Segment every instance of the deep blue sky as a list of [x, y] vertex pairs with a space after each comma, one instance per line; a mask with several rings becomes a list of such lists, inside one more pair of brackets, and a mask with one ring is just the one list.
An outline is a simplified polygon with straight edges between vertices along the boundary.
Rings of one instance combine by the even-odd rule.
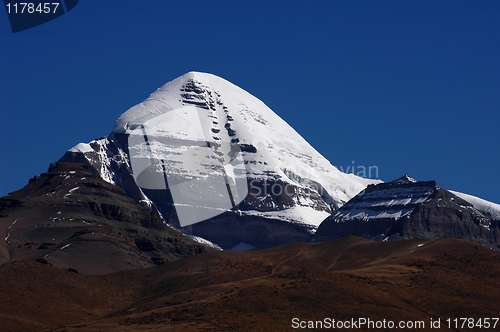
[[72, 11], [48, 23], [13, 35], [4, 10], [0, 8], [0, 101], [1, 127], [0, 197], [23, 187], [31, 177], [46, 171], [50, 162], [56, 161], [71, 147], [109, 134], [119, 116], [129, 108], [145, 99], [161, 85], [189, 71], [209, 72], [225, 78], [259, 98], [292, 126], [335, 166], [378, 166], [380, 180], [389, 181], [407, 173], [419, 180], [436, 180], [439, 186], [468, 193], [500, 204], [500, 10], [500, 1], [174, 1], [150, 1], [82, 0]]

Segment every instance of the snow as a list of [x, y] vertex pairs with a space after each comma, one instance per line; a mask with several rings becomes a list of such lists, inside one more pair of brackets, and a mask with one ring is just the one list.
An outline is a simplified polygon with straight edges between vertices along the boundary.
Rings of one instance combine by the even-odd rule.
[[76, 187], [71, 189], [70, 188], [69, 193], [75, 192], [74, 191], [80, 188], [78, 187]]
[[482, 212], [485, 212], [491, 215], [495, 219], [500, 220], [500, 205], [480, 198], [475, 196], [470, 195], [455, 191], [449, 190], [451, 192], [455, 195], [461, 198], [470, 203], [478, 210]]
[[222, 251], [222, 248], [221, 248], [216, 244], [212, 242], [201, 237], [200, 237], [193, 235], [186, 235], [186, 236], [195, 241], [201, 244], [217, 249]]
[[13, 226], [18, 220], [17, 219], [7, 228], [8, 230], [12, 228]]
[[356, 198], [343, 208], [338, 211], [335, 215], [335, 219], [339, 221], [347, 221], [355, 219], [361, 219], [365, 221], [369, 221], [378, 219], [387, 218], [398, 219], [411, 213], [414, 209], [416, 205], [423, 203], [429, 199], [435, 188], [431, 186], [422, 186], [416, 185], [408, 188], [404, 185], [377, 190], [361, 192]]
[[86, 143], [80, 143], [78, 144], [72, 148], [67, 151], [74, 152], [82, 152], [80, 153], [92, 152], [94, 151], [90, 145]]
[[97, 145], [98, 150], [95, 150], [98, 156], [101, 167], [100, 168], [99, 173], [102, 179], [111, 184], [116, 184], [114, 180], [114, 175], [112, 171], [110, 166], [111, 162], [111, 158], [109, 158], [113, 156], [108, 156], [108, 152], [109, 138], [105, 138], [101, 140], [97, 140], [93, 141], [94, 145]]
[[[305, 141], [298, 133], [280, 118], [261, 101], [240, 88], [214, 75], [193, 72], [185, 75], [163, 86], [154, 93], [144, 102], [133, 107], [119, 118], [113, 132], [131, 132], [131, 128], [137, 127], [147, 119], [178, 109], [186, 109], [177, 96], [179, 88], [188, 80], [193, 79], [198, 80], [220, 94], [223, 102], [231, 114], [233, 121], [225, 121], [226, 115], [222, 107], [215, 112], [220, 122], [219, 125], [230, 123], [232, 129], [236, 131], [234, 138], [238, 138], [241, 143], [251, 144], [257, 148], [258, 154], [245, 153], [244, 159], [252, 161], [273, 160], [277, 161], [277, 165], [268, 165], [267, 169], [286, 178], [281, 170], [290, 168], [296, 174], [303, 175], [307, 178], [323, 183], [334, 183], [328, 185], [330, 191], [338, 193], [343, 201], [347, 200], [373, 181], [342, 173], [334, 167]], [[201, 127], [205, 129], [210, 128], [213, 119], [206, 110], [195, 112], [191, 110], [188, 117], [177, 123], [201, 123]], [[248, 163], [249, 173], [262, 173], [262, 164], [255, 163]], [[185, 135], [187, 130], [177, 131], [174, 126], [171, 131], [163, 134], [179, 138], [179, 134]], [[211, 135], [204, 135], [200, 136], [200, 132], [190, 133], [190, 138], [198, 140]], [[344, 184], [348, 193], [340, 193], [338, 186]], [[229, 141], [229, 136], [221, 130], [222, 139]], [[222, 98], [230, 96], [230, 100]], [[175, 112], [177, 117], [180, 112]], [[251, 166], [256, 164], [260, 167]]]
[[[369, 184], [382, 182], [378, 180], [362, 178], [355, 175], [341, 172], [320, 154], [289, 125], [260, 100], [237, 86], [215, 75], [196, 72], [190, 72], [162, 86], [143, 102], [131, 108], [120, 116], [113, 130], [115, 134], [129, 133], [129, 149], [132, 169], [142, 171], [151, 165], [150, 159], [171, 161], [168, 165], [168, 174], [195, 177], [205, 176], [210, 170], [200, 162], [186, 164], [182, 154], [186, 154], [187, 146], [206, 146], [206, 142], [230, 142], [237, 139], [239, 144], [245, 144], [254, 148], [256, 152], [241, 151], [237, 157], [242, 159], [242, 163], [233, 163], [225, 169], [226, 177], [236, 182], [247, 177], [273, 181], [277, 179], [300, 188], [310, 188], [319, 191], [321, 195], [337, 208], [361, 191]], [[299, 203], [296, 208], [274, 213], [267, 213], [266, 216], [308, 224], [316, 228], [326, 216], [325, 211], [319, 212]], [[180, 89], [192, 80], [196, 81], [196, 87], [202, 91], [192, 95]], [[110, 180], [113, 176], [101, 167], [100, 173], [103, 178]], [[144, 138], [145, 126], [148, 126], [148, 142]], [[102, 149], [95, 147], [95, 140], [92, 145], [97, 153], [101, 154]], [[130, 144], [131, 137], [138, 137], [134, 144]], [[156, 172], [161, 173], [164, 167], [156, 167]], [[154, 143], [149, 140], [150, 136], [158, 138]], [[165, 187], [160, 181], [153, 181], [158, 185]], [[173, 142], [190, 142], [185, 144], [174, 144]], [[205, 106], [198, 104], [207, 102]], [[101, 159], [101, 164], [107, 163]], [[245, 195], [239, 195], [242, 200]]]
[[68, 198], [75, 190], [79, 189], [79, 187], [75, 187], [75, 188], [69, 190], [67, 194], [64, 195], [64, 198]]
[[[116, 180], [112, 165], [117, 163], [119, 168], [123, 163], [127, 167], [129, 167], [126, 155], [120, 147], [116, 145], [116, 143], [112, 138], [112, 133], [110, 136], [95, 140], [94, 140], [87, 144], [85, 143], [81, 143], [68, 151], [71, 152], [81, 152], [86, 160], [98, 170], [99, 174], [103, 180], [114, 185], [120, 185], [119, 181]], [[81, 180], [85, 180], [84, 176]]]
[[[6, 232], [6, 237], [4, 238], [5, 242], [10, 243], [8, 240], [10, 237], [11, 233], [9, 231], [7, 234]], [[17, 219], [13, 221], [11, 225], [7, 228], [7, 231], [11, 229], [18, 220]]]
[[273, 211], [257, 211], [253, 210], [249, 211], [241, 211], [241, 215], [249, 215], [258, 216], [271, 219], [277, 219], [296, 223], [300, 223], [308, 225], [311, 227], [311, 232], [314, 232], [319, 225], [331, 214], [325, 211], [320, 211], [308, 206], [294, 206], [288, 209]]
[[366, 221], [376, 219], [385, 219], [387, 218], [398, 219], [409, 214], [413, 211], [413, 207], [408, 209], [396, 209], [392, 210], [390, 209], [382, 211], [366, 210], [352, 209], [347, 213], [342, 215], [342, 221], [345, 221], [355, 219], [362, 219]]

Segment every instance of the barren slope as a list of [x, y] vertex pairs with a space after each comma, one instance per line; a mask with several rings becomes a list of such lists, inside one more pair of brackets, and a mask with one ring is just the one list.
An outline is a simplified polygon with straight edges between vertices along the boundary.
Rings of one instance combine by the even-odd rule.
[[[51, 279], [51, 297], [40, 296], [46, 287], [42, 278], [33, 278], [33, 271], [26, 275], [20, 263], [7, 265], [0, 269], [0, 295], [4, 300], [0, 311], [7, 314], [6, 324], [25, 319], [36, 327], [37, 317], [44, 317], [45, 328], [51, 328], [70, 323], [55, 314], [62, 303], [66, 303], [67, 316], [74, 319], [71, 324], [57, 331], [143, 331], [147, 330], [176, 331], [290, 331], [294, 317], [306, 320], [322, 320], [327, 317], [339, 320], [348, 320], [362, 317], [374, 320], [422, 320], [428, 325], [430, 320], [465, 317], [482, 318], [499, 316], [500, 292], [498, 288], [500, 272], [500, 254], [477, 244], [455, 239], [443, 239], [436, 241], [409, 240], [384, 242], [373, 242], [355, 237], [348, 237], [318, 244], [295, 243], [264, 250], [241, 252], [212, 252], [169, 263], [153, 268], [120, 272], [104, 276], [80, 276], [46, 266], [37, 267], [46, 273], [56, 273], [67, 277]], [[113, 303], [114, 307], [107, 306], [105, 302], [84, 303], [85, 310], [81, 310], [80, 302], [91, 294], [100, 294], [107, 282], [113, 286], [105, 300]], [[37, 298], [44, 301], [33, 315], [24, 315], [22, 309], [28, 302], [33, 306]], [[16, 289], [28, 289], [36, 295], [32, 298], [15, 296]], [[80, 294], [71, 295], [76, 288]], [[16, 268], [16, 273], [5, 273]], [[30, 263], [34, 270], [36, 263]], [[10, 303], [8, 310], [3, 307]]]

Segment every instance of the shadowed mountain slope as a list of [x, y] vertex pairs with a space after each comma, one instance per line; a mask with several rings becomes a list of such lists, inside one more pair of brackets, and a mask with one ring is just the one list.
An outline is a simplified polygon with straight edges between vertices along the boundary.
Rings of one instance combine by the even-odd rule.
[[17, 259], [38, 260], [61, 268], [74, 269], [84, 274], [108, 273], [128, 269], [154, 266], [166, 262], [201, 253], [211, 249], [192, 240], [166, 225], [158, 215], [125, 195], [122, 189], [106, 182], [89, 171], [87, 165], [72, 163], [56, 163], [51, 165], [49, 171], [33, 178], [24, 188], [0, 199], [0, 232], [5, 240], [0, 243], [0, 264]]

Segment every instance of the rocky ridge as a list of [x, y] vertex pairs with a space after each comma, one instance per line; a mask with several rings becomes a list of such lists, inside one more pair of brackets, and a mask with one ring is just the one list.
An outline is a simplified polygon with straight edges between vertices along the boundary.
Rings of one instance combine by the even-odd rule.
[[192, 255], [214, 250], [191, 239], [166, 225], [157, 213], [141, 206], [134, 200], [126, 196], [122, 189], [105, 181], [88, 170], [88, 165], [83, 164], [58, 162], [51, 165], [48, 172], [32, 178], [27, 186], [0, 199], [0, 233], [4, 235], [0, 248], [0, 264], [19, 259], [30, 259], [87, 274], [105, 273], [136, 268], [150, 267]]
[[357, 235], [368, 239], [382, 241], [402, 239], [423, 239], [434, 240], [446, 237], [453, 237], [483, 244], [488, 247], [500, 250], [500, 227], [499, 220], [494, 219], [490, 214], [477, 210], [473, 205], [447, 190], [438, 187], [435, 181], [418, 181], [406, 176], [393, 181], [375, 185], [370, 185], [329, 217], [324, 220], [314, 236], [314, 240], [322, 242], [331, 240], [348, 235]]

